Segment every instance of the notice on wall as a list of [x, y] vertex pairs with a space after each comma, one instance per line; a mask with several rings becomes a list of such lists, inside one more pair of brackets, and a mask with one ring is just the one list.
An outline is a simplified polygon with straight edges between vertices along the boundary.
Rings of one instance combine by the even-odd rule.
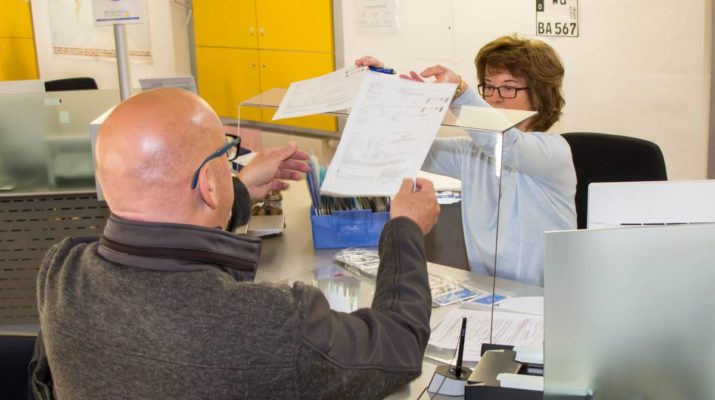
[[143, 1], [145, 0], [93, 0], [93, 7], [95, 26], [99, 26], [117, 24], [134, 24], [143, 23], [144, 16], [142, 12], [145, 7]]
[[[100, 60], [114, 62], [115, 56], [115, 44], [112, 26], [95, 26], [94, 9], [92, 0], [58, 0], [48, 2], [49, 19], [53, 50], [55, 56], [65, 58]], [[142, 24], [127, 24], [126, 31], [130, 60], [134, 63], [152, 63], [151, 53], [150, 24], [148, 17], [148, 5], [146, 1], [141, 1], [141, 14], [146, 17]]]
[[578, 0], [536, 0], [536, 36], [563, 37], [579, 37], [578, 16]]
[[398, 11], [397, 0], [355, 0], [354, 4], [356, 17], [356, 23], [358, 32], [362, 34], [367, 33], [396, 33], [399, 28], [397, 15]]

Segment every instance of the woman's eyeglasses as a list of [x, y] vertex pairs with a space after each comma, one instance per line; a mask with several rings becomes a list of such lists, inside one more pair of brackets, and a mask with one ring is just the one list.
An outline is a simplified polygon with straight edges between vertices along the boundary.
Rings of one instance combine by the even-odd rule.
[[496, 90], [498, 92], [500, 97], [507, 99], [512, 99], [517, 97], [519, 91], [526, 90], [530, 89], [527, 87], [521, 87], [521, 88], [510, 86], [502, 86], [498, 87], [486, 84], [479, 84], [478, 86], [479, 94], [483, 97], [491, 97]]

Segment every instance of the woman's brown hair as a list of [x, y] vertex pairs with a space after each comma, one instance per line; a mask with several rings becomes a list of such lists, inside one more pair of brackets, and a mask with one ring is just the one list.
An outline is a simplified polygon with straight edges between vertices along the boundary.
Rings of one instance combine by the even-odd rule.
[[492, 71], [507, 71], [513, 76], [525, 79], [529, 89], [527, 93], [532, 104], [537, 112], [529, 124], [529, 129], [535, 131], [547, 131], [559, 118], [566, 101], [561, 92], [564, 74], [564, 68], [558, 55], [552, 47], [539, 40], [522, 38], [516, 35], [500, 37], [482, 47], [475, 58], [479, 82], [483, 84], [487, 70]]

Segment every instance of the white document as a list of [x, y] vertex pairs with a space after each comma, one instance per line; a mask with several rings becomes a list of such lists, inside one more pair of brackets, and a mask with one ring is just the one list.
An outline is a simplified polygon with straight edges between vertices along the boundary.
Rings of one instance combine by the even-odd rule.
[[[457, 347], [463, 317], [467, 317], [467, 323], [463, 361], [479, 361], [482, 343], [489, 342], [491, 312], [486, 310], [478, 310], [459, 307], [450, 311], [432, 332], [428, 344], [442, 348], [453, 349]], [[537, 346], [543, 346], [543, 317], [539, 316], [506, 312], [494, 312], [494, 318], [492, 343], [499, 344]]]
[[291, 83], [272, 119], [276, 120], [337, 111], [351, 108], [367, 68], [361, 67], [359, 68], [343, 68], [319, 77]]
[[456, 84], [446, 83], [422, 83], [398, 78], [393, 75], [367, 72], [354, 103], [336, 152], [327, 171], [325, 179], [321, 187], [321, 193], [340, 196], [391, 196], [397, 193], [403, 178], [415, 178], [427, 154], [456, 90]]
[[538, 315], [543, 315], [544, 305], [544, 296], [534, 296], [532, 297], [510, 297], [495, 305], [500, 311], [510, 311]]

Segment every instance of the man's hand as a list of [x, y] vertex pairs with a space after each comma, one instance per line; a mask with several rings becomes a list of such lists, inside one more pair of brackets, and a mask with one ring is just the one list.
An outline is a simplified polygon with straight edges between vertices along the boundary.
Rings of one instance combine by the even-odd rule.
[[259, 200], [265, 197], [269, 190], [282, 190], [288, 188], [288, 183], [282, 180], [298, 180], [302, 178], [302, 173], [308, 172], [309, 168], [306, 162], [308, 158], [306, 153], [298, 149], [296, 142], [291, 142], [287, 145], [282, 147], [272, 148], [258, 152], [251, 162], [239, 171], [238, 176], [247, 188], [252, 200]]
[[424, 235], [428, 233], [437, 221], [440, 212], [440, 208], [437, 202], [432, 182], [428, 180], [419, 178], [417, 179], [413, 189], [413, 184], [412, 180], [407, 178], [403, 180], [400, 190], [392, 201], [390, 213], [391, 219], [402, 217], [406, 217], [412, 220], [418, 224]]

